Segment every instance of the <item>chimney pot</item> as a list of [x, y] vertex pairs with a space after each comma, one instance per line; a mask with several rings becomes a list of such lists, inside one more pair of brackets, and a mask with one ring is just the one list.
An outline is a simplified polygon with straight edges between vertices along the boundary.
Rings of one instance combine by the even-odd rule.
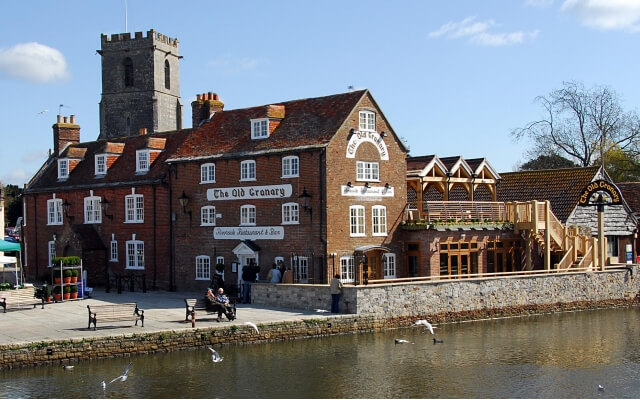
[[214, 96], [214, 100], [218, 100], [218, 95], [219, 94], [215, 93], [212, 95]]
[[213, 100], [213, 94], [212, 92], [208, 92], [208, 98], [206, 99], [210, 100]]
[[62, 117], [61, 115], [57, 115], [57, 123], [62, 123]]
[[67, 124], [68, 122], [68, 118], [69, 117], [65, 116], [63, 118], [63, 123]]
[[70, 122], [71, 124], [75, 124], [75, 115], [71, 115], [70, 118]]
[[202, 96], [201, 94], [197, 94], [197, 101], [201, 101], [202, 100]]

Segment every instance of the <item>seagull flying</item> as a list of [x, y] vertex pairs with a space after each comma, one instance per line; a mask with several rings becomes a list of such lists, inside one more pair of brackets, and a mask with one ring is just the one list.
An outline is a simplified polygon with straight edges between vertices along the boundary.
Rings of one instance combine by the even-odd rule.
[[408, 343], [414, 344], [406, 340], [402, 339], [395, 339], [395, 344], [410, 344]]
[[320, 313], [328, 313], [329, 311], [325, 309], [316, 309], [313, 311]]
[[211, 357], [212, 362], [217, 363], [222, 362], [223, 360], [223, 359], [216, 350], [209, 346], [210, 347], [208, 347], [212, 354]]
[[414, 323], [414, 326], [424, 325], [430, 332], [432, 334], [434, 334], [433, 328], [434, 329], [438, 328], [433, 326], [427, 321], [425, 320], [419, 320]]
[[258, 327], [252, 322], [248, 322], [250, 321], [246, 322], [245, 321], [245, 325], [251, 326], [258, 334], [260, 333]]
[[128, 373], [132, 366], [132, 365], [131, 361], [125, 368], [123, 374], [115, 378], [106, 384], [105, 381], [100, 382], [103, 389], [106, 388], [107, 385], [119, 380], [123, 382], [126, 381], [127, 377], [128, 377]]
[[38, 115], [42, 115], [48, 112], [48, 109], [45, 109], [37, 113]]

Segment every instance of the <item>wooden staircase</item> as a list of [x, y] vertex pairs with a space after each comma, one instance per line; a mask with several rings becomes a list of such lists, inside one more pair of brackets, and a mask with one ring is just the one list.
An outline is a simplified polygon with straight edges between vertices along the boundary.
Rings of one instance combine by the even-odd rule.
[[[513, 223], [515, 232], [522, 231], [526, 247], [524, 260], [526, 265], [525, 269], [532, 270], [531, 247], [534, 241], [544, 252], [544, 268], [548, 270], [553, 269], [559, 271], [564, 271], [572, 269], [590, 269], [598, 265], [597, 252], [597, 238], [593, 238], [589, 229], [581, 227], [565, 227], [557, 218], [551, 210], [549, 201], [542, 202], [532, 201], [528, 202], [506, 202], [506, 211], [507, 221]], [[561, 260], [551, 266], [552, 254], [556, 255]]]

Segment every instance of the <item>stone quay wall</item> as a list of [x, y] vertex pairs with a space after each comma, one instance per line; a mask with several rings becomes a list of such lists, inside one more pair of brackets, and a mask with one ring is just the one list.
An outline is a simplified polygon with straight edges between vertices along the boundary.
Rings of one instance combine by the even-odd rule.
[[[514, 309], [544, 309], [553, 304], [593, 304], [613, 302], [633, 302], [640, 291], [640, 281], [637, 277], [639, 269], [638, 264], [628, 267], [598, 271], [536, 274], [520, 276], [482, 278], [467, 280], [455, 280], [394, 283], [383, 285], [345, 286], [340, 304], [340, 311], [351, 313], [401, 316], [436, 315], [447, 313], [485, 313], [489, 310]], [[252, 300], [254, 304], [270, 306], [311, 310], [318, 309], [330, 309], [331, 296], [328, 285], [286, 285], [265, 283], [252, 285]]]

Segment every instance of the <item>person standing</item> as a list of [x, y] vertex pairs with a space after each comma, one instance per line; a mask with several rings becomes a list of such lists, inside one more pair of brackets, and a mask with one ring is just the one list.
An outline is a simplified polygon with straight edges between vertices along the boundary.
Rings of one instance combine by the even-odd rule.
[[272, 268], [269, 272], [268, 276], [267, 277], [267, 281], [271, 283], [279, 283], [281, 279], [281, 273], [276, 264], [274, 263]]
[[339, 301], [342, 293], [343, 285], [340, 279], [340, 275], [336, 274], [330, 283], [331, 299], [332, 297], [331, 308], [331, 313], [339, 313]]
[[243, 298], [242, 303], [247, 304], [251, 302], [250, 298], [251, 286], [254, 281], [255, 283], [257, 271], [259, 271], [259, 267], [253, 264], [253, 260], [249, 265], [245, 265], [242, 270], [243, 290]]

